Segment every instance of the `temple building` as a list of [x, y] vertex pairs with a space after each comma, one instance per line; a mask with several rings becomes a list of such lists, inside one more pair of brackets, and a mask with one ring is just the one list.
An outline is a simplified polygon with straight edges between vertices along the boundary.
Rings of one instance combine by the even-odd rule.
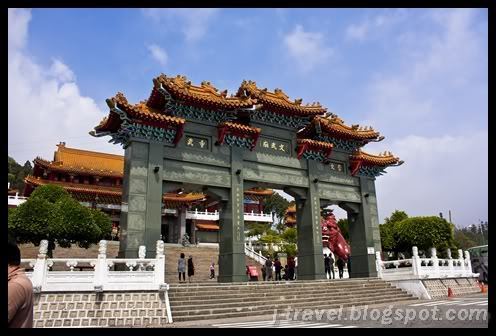
[[[40, 185], [52, 184], [61, 186], [83, 205], [100, 209], [109, 215], [113, 224], [113, 236], [118, 240], [120, 216], [122, 204], [122, 186], [124, 163], [124, 156], [66, 147], [66, 143], [62, 142], [57, 145], [53, 160], [49, 161], [38, 157], [34, 159], [33, 175], [26, 176], [24, 195], [29, 196], [36, 187]], [[193, 242], [218, 242], [219, 238], [218, 211], [218, 204], [202, 193], [184, 193], [181, 189], [174, 192], [164, 193], [162, 200], [162, 235], [167, 242], [177, 243], [186, 232]], [[244, 205], [246, 223], [259, 222], [272, 223], [272, 215], [263, 213], [264, 198], [272, 195], [273, 191], [269, 189], [254, 189], [245, 191]]]

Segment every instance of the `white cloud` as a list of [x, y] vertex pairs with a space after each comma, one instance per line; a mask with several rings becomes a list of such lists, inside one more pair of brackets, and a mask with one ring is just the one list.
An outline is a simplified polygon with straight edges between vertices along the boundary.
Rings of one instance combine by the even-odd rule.
[[411, 216], [438, 215], [441, 211], [447, 219], [449, 209], [452, 214], [452, 221], [459, 226], [465, 226], [475, 222], [480, 218], [487, 220], [488, 212], [488, 131], [481, 131], [467, 136], [442, 136], [434, 137], [408, 136], [387, 144], [376, 144], [376, 151], [391, 150], [394, 154], [398, 154], [406, 162], [398, 167], [389, 167], [386, 174], [377, 178], [376, 183], [376, 191], [378, 196], [379, 218], [381, 222], [395, 210], [404, 210]]
[[363, 41], [369, 38], [377, 33], [381, 33], [386, 29], [403, 20], [404, 20], [407, 14], [407, 11], [403, 9], [397, 9], [393, 10], [390, 10], [382, 14], [377, 15], [372, 17], [368, 17], [364, 20], [362, 22], [350, 24], [346, 29], [345, 33], [345, 37], [349, 40], [354, 40]]
[[151, 54], [152, 58], [156, 60], [160, 65], [165, 66], [167, 62], [168, 58], [168, 56], [165, 50], [159, 46], [155, 44], [154, 44], [146, 46]]
[[10, 155], [19, 162], [23, 163], [27, 160], [32, 160], [37, 156], [41, 156], [47, 159], [52, 159], [56, 144], [60, 141], [66, 141], [68, 146], [83, 148], [87, 149], [122, 154], [123, 150], [118, 147], [107, 143], [108, 139], [90, 137], [88, 133], [103, 117], [106, 113], [100, 110], [92, 98], [81, 95], [79, 88], [75, 81], [75, 76], [72, 70], [59, 59], [53, 59], [50, 67], [44, 67], [37, 63], [33, 59], [25, 49], [28, 41], [28, 26], [31, 16], [30, 10], [24, 9], [9, 9], [8, 16], [9, 47], [8, 62], [8, 116], [8, 150]]
[[405, 161], [404, 166], [387, 168], [388, 174], [377, 179], [378, 202], [381, 221], [396, 209], [404, 210], [413, 215], [438, 215], [441, 211], [447, 216], [448, 209], [452, 211], [453, 221], [460, 225], [467, 225], [480, 219], [487, 219], [488, 182], [487, 157], [488, 126], [487, 121], [488, 110], [487, 65], [487, 28], [478, 29], [488, 24], [478, 20], [476, 11], [464, 9], [460, 10], [434, 10], [424, 17], [424, 22], [430, 29], [422, 32], [415, 29], [402, 33], [397, 45], [401, 51], [395, 56], [402, 60], [400, 66], [393, 70], [389, 69], [376, 75], [363, 96], [364, 106], [368, 109], [363, 125], [372, 125], [387, 137], [384, 142], [368, 144], [364, 149], [372, 154], [388, 149]]
[[293, 31], [284, 37], [284, 44], [289, 54], [294, 59], [302, 72], [307, 72], [324, 63], [333, 53], [332, 49], [325, 45], [323, 33], [305, 32], [301, 25], [297, 25]]
[[465, 10], [433, 11], [437, 25], [429, 32], [419, 33], [411, 31], [403, 35], [398, 44], [400, 51], [397, 57], [403, 60], [399, 68], [391, 72], [378, 73], [368, 87], [364, 100], [368, 111], [368, 122], [387, 135], [394, 136], [412, 134], [433, 134], [441, 132], [453, 134], [487, 128], [487, 99], [488, 95], [487, 82], [487, 36], [474, 29], [473, 25], [477, 22], [475, 11]]
[[205, 36], [208, 30], [210, 24], [217, 13], [218, 9], [209, 8], [199, 9], [193, 9], [189, 8], [185, 9], [172, 9], [150, 8], [148, 9], [142, 9], [142, 13], [146, 16], [152, 19], [155, 23], [168, 26], [173, 30], [179, 28], [188, 42], [193, 42], [198, 40]]

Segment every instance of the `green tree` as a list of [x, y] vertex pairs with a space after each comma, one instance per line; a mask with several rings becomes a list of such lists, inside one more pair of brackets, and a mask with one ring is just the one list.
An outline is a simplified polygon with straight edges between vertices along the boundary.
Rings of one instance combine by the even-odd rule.
[[254, 224], [250, 224], [248, 228], [248, 233], [247, 231], [246, 236], [250, 237], [254, 236], [263, 235], [269, 228], [270, 227], [266, 224], [262, 223], [252, 223]]
[[399, 222], [409, 217], [405, 211], [395, 210], [391, 215], [390, 217], [386, 217], [385, 220], [384, 224], [388, 224], [395, 223]]
[[296, 228], [286, 228], [282, 234], [281, 233], [281, 238], [286, 242], [288, 243], [295, 244], [297, 243], [297, 232]]
[[273, 194], [265, 199], [264, 206], [264, 212], [268, 213], [269, 212], [274, 214], [277, 219], [274, 224], [278, 231], [283, 231], [284, 229], [283, 221], [286, 210], [289, 206], [289, 202], [283, 197], [277, 193], [274, 192]]
[[477, 246], [477, 243], [463, 230], [455, 230], [454, 236], [455, 244], [456, 248], [459, 249], [465, 250], [472, 247]]
[[419, 250], [428, 251], [429, 248], [434, 247], [441, 253], [444, 253], [447, 248], [454, 248], [454, 234], [453, 225], [448, 222], [444, 219], [436, 216], [428, 216], [426, 217], [413, 217], [405, 219], [399, 222], [395, 223], [394, 227], [395, 231], [394, 234], [398, 241], [398, 249], [405, 252], [410, 253], [412, 246], [417, 246]]
[[24, 184], [24, 179], [27, 175], [32, 174], [32, 166], [30, 161], [26, 161], [24, 165], [22, 166], [15, 161], [12, 157], [8, 156], [8, 181], [12, 189], [17, 189], [21, 193], [23, 192], [25, 183]]
[[14, 211], [9, 211], [8, 227], [9, 233], [20, 243], [26, 243], [30, 242], [38, 246], [41, 240], [45, 239], [49, 241], [48, 252], [50, 258], [56, 242], [62, 247], [69, 247], [73, 244], [86, 248], [109, 235], [111, 231], [111, 222], [107, 215], [99, 211], [87, 208], [75, 200], [61, 187], [52, 185], [37, 187], [27, 201], [23, 203]]
[[348, 219], [339, 219], [337, 223], [338, 226], [343, 236], [343, 237], [349, 244], [349, 230]]

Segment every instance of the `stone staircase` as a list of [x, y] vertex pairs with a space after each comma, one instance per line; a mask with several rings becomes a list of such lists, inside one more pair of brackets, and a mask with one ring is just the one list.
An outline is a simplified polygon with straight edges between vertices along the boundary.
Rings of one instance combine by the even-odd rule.
[[[190, 255], [193, 257], [193, 261], [195, 268], [195, 273], [192, 279], [192, 283], [217, 283], [217, 278], [210, 279], [210, 269], [209, 269], [211, 262], [215, 262], [215, 273], [216, 277], [219, 275], [218, 260], [219, 250], [218, 246], [212, 245], [204, 245], [185, 247], [178, 244], [165, 244], [165, 282], [170, 284], [179, 283], [177, 268], [177, 263], [181, 253], [184, 253], [187, 260]], [[259, 264], [251, 258], [245, 256], [246, 261], [246, 265], [257, 267], [259, 272], [259, 278], [261, 281], [261, 269]], [[186, 281], [188, 281], [187, 274], [186, 275]]]
[[342, 306], [347, 307], [362, 305], [384, 303], [406, 300], [416, 300], [416, 298], [384, 281], [376, 278], [363, 278], [365, 279], [302, 281], [260, 282], [252, 282], [225, 284], [215, 283], [191, 284], [172, 284], [169, 293], [169, 298], [174, 322], [262, 315], [272, 315], [277, 308], [280, 314], [286, 307], [306, 309], [338, 309]]

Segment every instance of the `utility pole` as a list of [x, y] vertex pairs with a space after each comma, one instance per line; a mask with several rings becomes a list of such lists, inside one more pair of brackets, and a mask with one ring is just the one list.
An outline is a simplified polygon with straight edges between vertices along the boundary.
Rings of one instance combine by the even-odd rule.
[[451, 210], [449, 210], [449, 221], [452, 225], [451, 213]]
[[478, 220], [480, 221], [480, 229], [482, 237], [482, 240], [483, 244], [481, 245], [486, 245], [485, 242], [484, 234], [482, 226], [483, 225], [483, 221], [482, 220]]

